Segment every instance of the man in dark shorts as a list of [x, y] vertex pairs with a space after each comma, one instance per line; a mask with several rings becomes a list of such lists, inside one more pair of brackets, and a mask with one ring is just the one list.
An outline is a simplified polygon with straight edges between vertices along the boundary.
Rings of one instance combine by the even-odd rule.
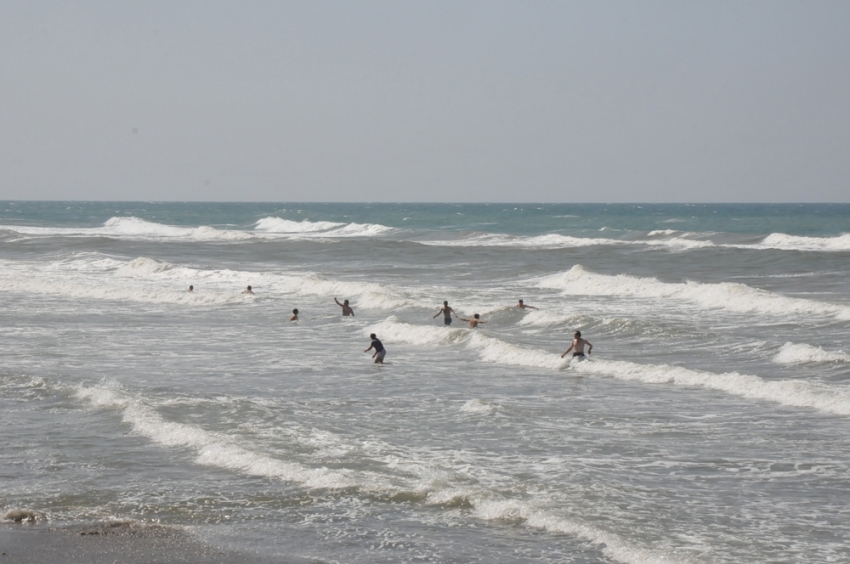
[[376, 361], [373, 362], [383, 364], [383, 361], [386, 354], [386, 350], [382, 344], [377, 338], [375, 333], [370, 334], [370, 339], [372, 339], [370, 347], [363, 351], [366, 352], [374, 348], [375, 352], [372, 356]]
[[447, 301], [444, 301], [442, 307], [431, 319], [438, 317], [441, 313], [444, 315], [444, 324], [448, 326], [452, 323], [452, 316], [453, 312], [456, 317], [459, 317], [449, 305]]
[[591, 343], [585, 339], [581, 338], [581, 332], [577, 330], [574, 334], [574, 339], [569, 347], [561, 356], [561, 358], [574, 349], [573, 358], [585, 359], [584, 347], [588, 346], [587, 354], [590, 355], [593, 347]]

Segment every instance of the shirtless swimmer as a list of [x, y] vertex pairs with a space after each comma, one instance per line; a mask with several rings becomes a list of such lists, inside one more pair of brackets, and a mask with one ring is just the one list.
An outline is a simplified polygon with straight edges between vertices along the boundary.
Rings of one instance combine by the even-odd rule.
[[574, 334], [574, 339], [569, 348], [560, 356], [562, 358], [573, 349], [573, 358], [585, 358], [584, 347], [588, 346], [587, 354], [590, 355], [593, 347], [591, 343], [585, 339], [581, 338], [581, 332], [577, 330]]

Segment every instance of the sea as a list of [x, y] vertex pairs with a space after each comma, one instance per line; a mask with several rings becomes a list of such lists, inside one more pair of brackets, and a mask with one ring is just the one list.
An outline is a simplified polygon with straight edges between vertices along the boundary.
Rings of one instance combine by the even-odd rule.
[[[331, 563], [850, 563], [850, 204], [712, 205], [66, 202], [3, 201], [0, 208], [0, 514], [12, 509], [37, 510], [52, 527], [113, 520], [180, 527], [213, 546], [269, 557]], [[594, 346], [586, 360], [562, 357], [577, 330]], [[448, 327], [438, 313], [444, 300], [464, 319], [478, 313], [485, 323], [474, 329], [458, 318]], [[371, 332], [387, 347], [386, 364], [372, 363]], [[349, 300], [356, 315], [344, 318], [334, 299]]]

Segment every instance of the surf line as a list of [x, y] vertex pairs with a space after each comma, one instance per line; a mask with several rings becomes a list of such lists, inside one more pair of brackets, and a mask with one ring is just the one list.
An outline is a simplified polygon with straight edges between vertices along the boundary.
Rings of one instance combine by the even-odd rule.
[[769, 381], [757, 376], [734, 372], [722, 373], [705, 372], [672, 365], [657, 365], [598, 359], [572, 363], [559, 357], [558, 353], [523, 348], [482, 334], [459, 329], [448, 331], [438, 327], [413, 325], [401, 322], [393, 316], [367, 330], [387, 335], [386, 340], [418, 345], [437, 344], [464, 344], [466, 348], [477, 353], [483, 361], [498, 364], [557, 370], [568, 368], [579, 373], [604, 375], [627, 381], [636, 381], [647, 384], [667, 384], [716, 390], [747, 399], [764, 400], [790, 407], [810, 408], [826, 413], [850, 417], [850, 388], [833, 386], [798, 380]]

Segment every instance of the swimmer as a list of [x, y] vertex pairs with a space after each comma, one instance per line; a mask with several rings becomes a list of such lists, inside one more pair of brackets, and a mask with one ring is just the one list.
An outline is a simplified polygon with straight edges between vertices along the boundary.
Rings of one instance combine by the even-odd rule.
[[438, 317], [440, 314], [444, 314], [444, 324], [448, 326], [452, 324], [452, 314], [459, 318], [456, 312], [449, 306], [447, 301], [443, 301], [443, 305], [437, 313], [431, 319]]
[[252, 286], [248, 285], [246, 290], [243, 291], [242, 294], [254, 294], [254, 292], [252, 290]]
[[292, 310], [292, 315], [289, 320], [290, 322], [295, 321], [299, 321], [298, 314], [299, 312], [297, 308]]
[[377, 339], [376, 334], [372, 333], [370, 336], [371, 342], [370, 347], [363, 351], [366, 352], [374, 348], [375, 352], [372, 356], [375, 360], [374, 362], [377, 364], [383, 364], [383, 361], [386, 354], [386, 350], [382, 344], [380, 340]]
[[479, 324], [483, 324], [488, 322], [480, 320], [480, 317], [478, 313], [475, 313], [472, 319], [465, 319], [467, 318], [458, 317], [461, 321], [468, 322], [470, 328], [477, 328]]
[[577, 330], [574, 334], [574, 339], [569, 348], [561, 355], [561, 359], [574, 348], [573, 357], [583, 359], [585, 356], [584, 347], [588, 346], [587, 354], [590, 355], [593, 347], [591, 343], [585, 339], [581, 338], [581, 332]]
[[538, 308], [536, 307], [524, 304], [523, 300], [519, 299], [517, 306], [518, 308], [523, 309], [532, 309], [537, 310]]
[[187, 292], [193, 292], [194, 289], [193, 285], [190, 285], [188, 288]]
[[334, 297], [334, 302], [342, 308], [342, 316], [354, 316], [353, 310], [349, 304], [349, 300], [345, 299], [343, 303], [340, 303], [336, 297]]

